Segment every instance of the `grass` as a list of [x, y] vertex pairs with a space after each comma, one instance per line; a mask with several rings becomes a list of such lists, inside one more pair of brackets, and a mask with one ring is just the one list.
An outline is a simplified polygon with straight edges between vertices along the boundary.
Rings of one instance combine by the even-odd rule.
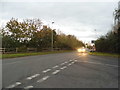
[[118, 54], [107, 53], [99, 52], [89, 52], [90, 55], [95, 55], [102, 56], [106, 56], [115, 57], [119, 57], [120, 59], [120, 55]]
[[0, 60], [2, 58], [2, 54], [0, 52]]
[[12, 58], [21, 57], [28, 56], [41, 55], [49, 54], [60, 53], [68, 52], [72, 52], [72, 50], [65, 50], [61, 51], [54, 51], [50, 52], [52, 51], [44, 52], [40, 52], [26, 53], [22, 53], [8, 54], [2, 54], [1, 53], [0, 58], [4, 58], [2, 59], [7, 58]]

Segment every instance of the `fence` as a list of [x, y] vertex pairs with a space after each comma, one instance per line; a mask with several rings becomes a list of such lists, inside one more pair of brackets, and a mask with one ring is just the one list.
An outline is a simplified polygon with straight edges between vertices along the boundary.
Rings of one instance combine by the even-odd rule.
[[5, 53], [5, 48], [0, 48], [0, 53]]
[[27, 48], [27, 52], [37, 52], [37, 48]]
[[[2, 54], [7, 53], [16, 53], [29, 52], [36, 52], [47, 51], [51, 51], [51, 48], [41, 48], [43, 49], [37, 48], [23, 48], [25, 49], [21, 48], [23, 49], [19, 48], [0, 48], [0, 53], [4, 53]], [[54, 48], [54, 51], [58, 51], [62, 49], [59, 48]]]

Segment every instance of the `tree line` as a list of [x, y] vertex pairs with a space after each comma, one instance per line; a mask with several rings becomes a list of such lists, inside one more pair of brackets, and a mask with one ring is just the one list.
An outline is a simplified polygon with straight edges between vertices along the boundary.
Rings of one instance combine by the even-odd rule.
[[113, 30], [108, 32], [106, 35], [102, 36], [95, 41], [95, 46], [97, 51], [99, 52], [103, 52], [114, 53], [118, 53], [120, 50], [120, 42], [119, 44], [120, 38], [120, 28], [116, 29], [118, 30]]
[[27, 47], [32, 48], [38, 48], [40, 50], [43, 48], [51, 48], [51, 33], [53, 30], [53, 38], [54, 36], [53, 40], [54, 48], [69, 49], [75, 49], [75, 48], [84, 46], [84, 43], [76, 38], [74, 35], [66, 35], [62, 33], [63, 34], [57, 34], [55, 29], [53, 29], [46, 25], [43, 25], [42, 21], [39, 19], [26, 19], [20, 22], [20, 21], [17, 20], [19, 19], [12, 18], [11, 20], [7, 22], [4, 28], [2, 28], [2, 48], [29, 48]]
[[100, 52], [104, 52], [115, 53], [119, 53], [120, 49], [120, 9], [118, 8], [119, 9], [115, 10], [114, 15], [114, 25], [111, 30], [112, 31], [109, 31], [106, 35], [102, 36], [95, 41], [96, 50]]

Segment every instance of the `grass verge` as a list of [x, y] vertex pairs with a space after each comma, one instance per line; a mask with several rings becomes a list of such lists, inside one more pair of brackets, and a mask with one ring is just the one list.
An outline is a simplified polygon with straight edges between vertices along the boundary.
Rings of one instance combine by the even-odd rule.
[[26, 53], [22, 53], [8, 54], [4, 54], [0, 55], [0, 58], [4, 58], [2, 59], [7, 58], [12, 58], [21, 57], [28, 56], [41, 55], [49, 54], [60, 53], [68, 52], [72, 52], [72, 50], [65, 50], [61, 51], [54, 51], [50, 52], [52, 51], [44, 52], [40, 52]]
[[117, 57], [119, 57], [120, 59], [120, 55], [118, 54], [105, 53], [101, 52], [89, 52], [90, 55], [93, 55], [104, 56]]

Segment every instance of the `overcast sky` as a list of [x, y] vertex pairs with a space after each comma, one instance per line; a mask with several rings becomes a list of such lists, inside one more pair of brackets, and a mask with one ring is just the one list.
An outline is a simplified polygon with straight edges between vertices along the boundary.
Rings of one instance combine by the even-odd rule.
[[[0, 25], [6, 25], [4, 24], [12, 18], [12, 17], [17, 18], [19, 19], [17, 20], [37, 18], [41, 19], [43, 23], [58, 30], [58, 29], [62, 32], [66, 34], [70, 34], [75, 35], [78, 39], [83, 41], [84, 42], [90, 42], [90, 41], [95, 39], [100, 36], [106, 34], [111, 28], [112, 23], [113, 25], [113, 12], [116, 7], [117, 9], [117, 2], [40, 2], [36, 1], [38, 2], [1, 2], [0, 5], [1, 10], [0, 11]], [[55, 21], [53, 22], [56, 22], [52, 25], [51, 26], [51, 22]], [[96, 28], [96, 32], [95, 30]]]

